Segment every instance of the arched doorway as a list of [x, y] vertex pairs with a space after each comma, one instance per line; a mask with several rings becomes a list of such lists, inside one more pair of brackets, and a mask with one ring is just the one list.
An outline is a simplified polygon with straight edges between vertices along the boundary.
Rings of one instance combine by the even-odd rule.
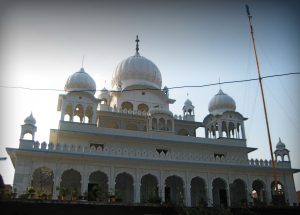
[[106, 174], [100, 171], [96, 171], [92, 173], [91, 173], [89, 177], [88, 192], [88, 200], [91, 201], [96, 201], [94, 200], [101, 201], [105, 201], [108, 191], [108, 178]]
[[251, 194], [252, 196], [253, 202], [255, 206], [264, 205], [266, 204], [266, 200], [265, 187], [264, 183], [260, 180], [256, 179], [258, 180], [253, 181], [252, 185], [252, 189], [253, 189]]
[[170, 202], [177, 205], [180, 205], [184, 203], [184, 185], [183, 181], [180, 177], [173, 175], [175, 176], [169, 176], [165, 181], [165, 186], [166, 184], [165, 191], [165, 202]]
[[284, 188], [281, 182], [279, 181], [277, 181], [277, 190], [276, 188], [276, 184], [274, 180], [271, 184], [272, 203], [275, 205], [285, 205], [285, 197]]
[[127, 203], [132, 203], [134, 199], [133, 180], [132, 176], [127, 173], [124, 172], [117, 175], [115, 182], [116, 182], [115, 187], [115, 192], [117, 200], [119, 198], [122, 202]]
[[220, 178], [215, 178], [217, 179], [214, 179], [212, 184], [213, 188], [213, 204], [216, 206], [221, 206], [226, 207], [228, 206], [226, 184], [225, 180]]
[[192, 207], [196, 207], [200, 205], [206, 205], [207, 203], [206, 188], [204, 179], [203, 179], [199, 177], [194, 177], [191, 181], [191, 205]]
[[245, 206], [246, 206], [247, 202], [247, 193], [246, 186], [244, 181], [240, 179], [236, 179], [231, 185], [230, 183], [230, 195], [231, 207], [234, 207], [239, 208]]
[[54, 181], [53, 180], [54, 175], [52, 170], [46, 167], [41, 167], [39, 168], [38, 168], [34, 171], [32, 176], [32, 180], [31, 184], [35, 191], [38, 196], [45, 195], [50, 198], [51, 197], [52, 197]]
[[81, 174], [77, 171], [73, 169], [69, 169], [69, 170], [64, 171], [61, 177], [61, 179], [60, 188], [61, 188], [65, 189], [66, 193], [66, 195], [69, 199], [72, 196], [79, 196], [81, 191]]
[[141, 179], [141, 185], [140, 192], [141, 198], [140, 196], [141, 203], [144, 203], [149, 202], [154, 203], [155, 199], [157, 200], [158, 198], [158, 182], [155, 176], [150, 174], [146, 174], [148, 175], [144, 175]]

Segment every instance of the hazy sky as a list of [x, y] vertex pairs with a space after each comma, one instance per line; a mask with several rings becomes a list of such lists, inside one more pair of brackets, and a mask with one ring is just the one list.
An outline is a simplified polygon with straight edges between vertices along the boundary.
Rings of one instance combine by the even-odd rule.
[[[80, 69], [83, 55], [85, 56], [84, 68], [96, 81], [98, 91], [105, 87], [110, 89], [111, 76], [119, 62], [134, 54], [136, 33], [140, 38], [140, 54], [153, 61], [162, 72], [163, 86], [199, 85], [226, 81], [256, 78], [257, 74], [245, 6], [248, 4], [252, 13], [258, 52], [263, 76], [284, 73], [299, 72], [300, 64], [300, 21], [299, 16], [300, 2], [287, 0], [277, 1], [258, 0], [214, 1], [154, 1], [89, 1], [15, 1], [0, 1], [0, 78], [1, 114], [0, 157], [8, 157], [4, 147], [18, 147], [20, 134], [20, 126], [31, 111], [36, 119], [38, 129], [35, 140], [48, 142], [50, 128], [57, 128], [60, 113], [56, 111], [59, 91], [32, 91], [21, 89], [4, 88], [3, 86], [17, 87], [63, 89], [68, 76]], [[274, 150], [280, 136], [290, 151], [293, 168], [300, 168], [299, 144], [300, 136], [300, 75], [295, 75], [277, 78], [265, 79], [264, 84]], [[248, 147], [257, 147], [258, 150], [249, 154], [249, 158], [270, 159], [262, 102], [258, 81], [242, 83], [222, 85], [222, 90], [234, 98], [239, 112], [249, 119], [245, 123]], [[201, 122], [208, 113], [208, 102], [219, 91], [219, 86], [202, 88], [189, 88], [170, 90], [170, 97], [177, 100], [170, 110], [175, 114], [182, 114], [182, 106], [188, 95], [195, 107], [196, 120]], [[0, 161], [0, 172], [6, 183], [12, 183], [14, 170], [9, 158], [5, 161]], [[300, 176], [298, 172], [295, 182], [298, 190], [300, 190]], [[199, 128], [198, 135], [203, 137], [203, 131]]]

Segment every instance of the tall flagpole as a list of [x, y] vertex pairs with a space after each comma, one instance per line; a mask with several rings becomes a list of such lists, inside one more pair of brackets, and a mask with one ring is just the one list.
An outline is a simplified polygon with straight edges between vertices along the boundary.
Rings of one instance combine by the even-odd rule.
[[272, 164], [272, 169], [275, 186], [275, 194], [279, 193], [278, 192], [278, 182], [274, 159], [272, 145], [270, 130], [268, 120], [268, 118], [266, 106], [264, 95], [264, 92], [262, 82], [261, 74], [260, 69], [257, 52], [256, 50], [256, 46], [254, 38], [254, 32], [252, 24], [252, 17], [250, 14], [249, 6], [247, 5], [246, 4], [246, 9], [248, 17], [250, 28], [252, 40], [255, 56], [256, 64], [257, 68], [258, 76], [262, 97], [263, 104], [264, 110], [265, 119], [266, 123], [268, 136], [269, 146], [271, 156]]

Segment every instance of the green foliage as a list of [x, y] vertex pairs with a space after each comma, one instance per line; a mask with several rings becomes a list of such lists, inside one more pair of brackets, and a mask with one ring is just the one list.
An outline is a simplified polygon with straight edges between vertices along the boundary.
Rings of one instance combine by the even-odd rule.
[[27, 186], [26, 192], [29, 194], [34, 194], [35, 193], [35, 189], [31, 186], [29, 186], [28, 188]]
[[55, 190], [59, 191], [59, 195], [65, 197], [67, 194], [68, 196], [69, 190], [70, 189], [60, 186], [59, 186], [55, 188], [57, 189]]
[[151, 192], [149, 196], [148, 201], [149, 203], [160, 204], [162, 201], [160, 197], [159, 197], [157, 192], [155, 191], [157, 190], [155, 190]]
[[105, 200], [107, 195], [106, 194], [103, 190], [100, 185], [95, 185], [92, 189], [92, 195], [93, 199], [96, 199], [96, 201], [103, 201]]

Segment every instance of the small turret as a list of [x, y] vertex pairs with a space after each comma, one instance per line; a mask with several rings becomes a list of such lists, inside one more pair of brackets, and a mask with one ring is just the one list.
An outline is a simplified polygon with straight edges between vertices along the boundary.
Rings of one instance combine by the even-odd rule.
[[287, 147], [286, 146], [281, 140], [281, 138], [279, 138], [279, 141], [276, 146], [276, 150], [274, 152], [275, 156], [275, 160], [278, 161], [278, 155], [281, 159], [281, 161], [285, 161], [285, 156], [289, 157], [288, 158], [288, 160], [286, 161], [290, 162], [289, 150], [285, 148]]
[[34, 140], [35, 134], [36, 130], [37, 132], [37, 127], [35, 126], [36, 122], [35, 118], [33, 117], [32, 112], [26, 119], [25, 117], [24, 123], [25, 124], [21, 125], [21, 134], [20, 139], [24, 139], [24, 136], [27, 134], [31, 134], [32, 138], [32, 140]]
[[194, 108], [195, 108], [192, 104], [192, 102], [188, 99], [187, 99], [184, 104], [183, 109], [182, 107], [183, 113], [183, 119], [189, 121], [195, 121]]

